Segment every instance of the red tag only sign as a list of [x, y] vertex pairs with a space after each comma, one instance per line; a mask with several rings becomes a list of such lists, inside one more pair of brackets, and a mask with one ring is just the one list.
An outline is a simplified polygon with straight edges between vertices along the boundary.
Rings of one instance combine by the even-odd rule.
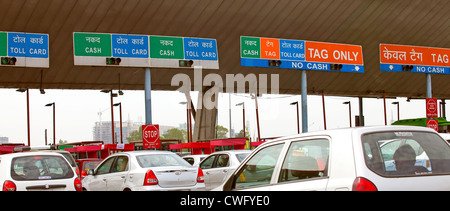
[[427, 98], [426, 101], [426, 114], [427, 118], [431, 118], [438, 117], [438, 109], [437, 98]]
[[142, 125], [143, 149], [159, 148], [161, 147], [160, 142], [159, 125]]

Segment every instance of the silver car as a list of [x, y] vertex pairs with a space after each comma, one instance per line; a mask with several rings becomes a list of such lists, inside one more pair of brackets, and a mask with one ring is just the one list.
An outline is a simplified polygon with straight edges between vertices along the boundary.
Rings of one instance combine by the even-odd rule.
[[221, 185], [225, 181], [226, 181], [231, 174], [244, 159], [250, 154], [251, 150], [231, 150], [229, 151], [221, 151], [213, 153], [207, 157], [201, 162], [199, 166], [203, 171], [205, 180], [206, 190], [210, 190]]
[[192, 166], [180, 157], [174, 153], [166, 151], [145, 151], [134, 151], [118, 153], [109, 156], [93, 170], [89, 170], [88, 175], [82, 180], [84, 190], [92, 191], [142, 191], [165, 190], [169, 191], [176, 190], [205, 190], [205, 187], [202, 170], [197, 167]]

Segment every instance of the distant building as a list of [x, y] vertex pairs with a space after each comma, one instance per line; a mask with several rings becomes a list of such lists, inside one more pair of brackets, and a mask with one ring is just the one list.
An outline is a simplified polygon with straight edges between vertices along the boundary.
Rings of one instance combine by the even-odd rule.
[[[106, 144], [112, 144], [111, 121], [103, 121], [101, 122], [95, 122], [95, 126], [93, 128], [93, 140], [98, 141], [102, 141]], [[139, 128], [144, 123], [128, 122], [123, 122], [122, 130], [123, 138], [123, 143], [129, 143], [127, 139], [127, 138], [132, 131], [139, 130]], [[115, 143], [120, 143], [121, 138], [120, 135], [121, 133], [120, 128], [120, 124], [119, 120], [114, 122], [114, 127]]]
[[0, 144], [9, 143], [9, 138], [7, 137], [0, 137]]
[[[102, 141], [106, 144], [110, 144], [112, 143], [111, 132], [111, 121], [104, 121], [100, 122], [95, 122], [95, 126], [93, 128], [93, 140], [96, 141]], [[139, 128], [145, 123], [137, 122], [123, 122], [122, 130], [123, 136], [123, 143], [129, 143], [128, 139], [127, 138], [131, 132], [141, 129]], [[120, 143], [120, 122], [115, 120], [114, 127], [115, 139], [115, 143]], [[161, 125], [159, 126], [160, 132], [160, 134], [164, 134], [169, 130], [176, 127], [170, 126], [165, 126]]]

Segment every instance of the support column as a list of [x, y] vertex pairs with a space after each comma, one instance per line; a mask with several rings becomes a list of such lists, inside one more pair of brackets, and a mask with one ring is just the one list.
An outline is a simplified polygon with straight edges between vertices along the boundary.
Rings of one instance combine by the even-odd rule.
[[[199, 96], [197, 103], [197, 107], [195, 115], [195, 119], [193, 139], [192, 141], [195, 142], [199, 140], [212, 139], [216, 138], [215, 137], [215, 131], [217, 123], [216, 118], [217, 120], [217, 107], [218, 103], [216, 101], [213, 107], [213, 109], [207, 109], [203, 104], [203, 95], [198, 94], [200, 95]], [[202, 93], [206, 93], [211, 87], [203, 87], [202, 89]]]
[[428, 98], [432, 98], [432, 87], [431, 78], [431, 74], [428, 73], [426, 77], [427, 77], [427, 90], [426, 97]]
[[365, 125], [364, 121], [363, 110], [363, 98], [361, 97], [357, 98], [359, 99], [359, 125], [354, 125], [357, 126], [363, 126]]
[[301, 101], [302, 107], [301, 105], [302, 111], [302, 133], [304, 133], [308, 132], [308, 121], [307, 102], [307, 74], [306, 70], [302, 70], [301, 85]]
[[145, 124], [148, 125], [152, 124], [152, 117], [151, 110], [152, 112], [151, 105], [151, 73], [150, 68], [146, 68], [145, 71]]

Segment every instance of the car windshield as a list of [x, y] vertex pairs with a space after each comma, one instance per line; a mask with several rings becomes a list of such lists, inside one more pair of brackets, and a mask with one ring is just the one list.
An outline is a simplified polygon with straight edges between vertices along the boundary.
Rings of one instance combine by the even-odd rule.
[[143, 155], [137, 156], [137, 160], [139, 164], [142, 168], [154, 167], [169, 166], [188, 166], [186, 167], [192, 166], [180, 157], [176, 155], [168, 154], [151, 154], [149, 155]]
[[12, 178], [16, 180], [46, 180], [59, 179], [72, 178], [74, 175], [73, 171], [71, 167], [64, 158], [60, 156], [42, 155], [38, 155], [32, 156], [17, 157], [12, 160], [11, 173]]
[[374, 172], [383, 176], [421, 176], [435, 174], [450, 174], [450, 148], [448, 144], [437, 135], [433, 133], [421, 132], [412, 132], [407, 131], [403, 132], [392, 132], [374, 133], [363, 135], [362, 140], [364, 148], [366, 165]]

